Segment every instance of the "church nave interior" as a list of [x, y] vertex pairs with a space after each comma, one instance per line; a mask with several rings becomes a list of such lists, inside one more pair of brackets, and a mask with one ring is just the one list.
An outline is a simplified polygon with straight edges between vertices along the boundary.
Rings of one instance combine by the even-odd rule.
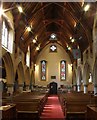
[[5, 0], [0, 2], [0, 42], [0, 105], [0, 119], [3, 120], [53, 120], [97, 120], [97, 0], [90, 1], [83, 0], [74, 2], [54, 1], [40, 1], [36, 0], [36, 2], [30, 1], [25, 2], [23, 1], [13, 2], [9, 2]]

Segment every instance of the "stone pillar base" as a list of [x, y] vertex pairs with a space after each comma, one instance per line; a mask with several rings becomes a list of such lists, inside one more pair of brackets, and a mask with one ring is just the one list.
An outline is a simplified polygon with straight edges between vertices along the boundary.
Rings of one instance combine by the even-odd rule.
[[74, 91], [77, 91], [77, 85], [74, 85], [73, 88]]
[[19, 84], [19, 91], [22, 92], [23, 90], [23, 84]]
[[14, 88], [13, 89], [13, 84], [7, 84], [7, 92], [11, 94], [13, 94]]
[[80, 92], [81, 90], [81, 85], [77, 85], [77, 91]]
[[94, 95], [97, 95], [97, 85], [94, 85]]
[[84, 85], [84, 94], [88, 92], [87, 85]]

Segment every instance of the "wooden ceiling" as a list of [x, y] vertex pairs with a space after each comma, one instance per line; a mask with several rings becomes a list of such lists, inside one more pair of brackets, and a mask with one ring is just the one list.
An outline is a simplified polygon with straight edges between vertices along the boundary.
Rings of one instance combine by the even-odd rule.
[[[74, 61], [72, 53], [72, 49], [79, 47], [82, 53], [89, 45], [91, 45], [93, 41], [92, 38], [92, 32], [93, 26], [94, 16], [97, 10], [97, 4], [96, 2], [92, 3], [84, 3], [83, 7], [81, 2], [53, 2], [51, 3], [47, 2], [41, 3], [43, 2], [26, 2], [12, 3], [4, 2], [3, 5], [4, 9], [12, 8], [12, 10], [11, 11], [14, 17], [15, 36], [15, 42], [26, 54], [28, 45], [32, 46], [31, 47], [31, 60], [35, 60], [37, 56], [38, 53], [47, 45], [52, 42], [56, 42], [60, 45], [66, 50], [67, 50], [67, 45], [71, 47], [72, 48], [70, 51], [67, 51], [73, 63], [73, 61]], [[55, 33], [57, 36], [57, 41], [53, 41], [49, 40], [52, 33]], [[17, 8], [16, 7], [17, 5], [21, 5], [23, 9], [23, 13], [19, 13]], [[90, 8], [89, 11], [85, 12], [84, 13], [84, 8], [86, 4], [90, 4]], [[29, 25], [32, 27], [32, 31], [30, 32], [29, 33], [26, 29], [27, 25]], [[36, 37], [37, 37], [37, 41], [35, 44], [31, 41]], [[70, 37], [72, 37], [76, 40], [75, 41], [74, 43], [71, 42]], [[36, 51], [36, 48], [39, 44], [40, 46], [40, 51]], [[74, 27], [75, 23], [77, 25]]]

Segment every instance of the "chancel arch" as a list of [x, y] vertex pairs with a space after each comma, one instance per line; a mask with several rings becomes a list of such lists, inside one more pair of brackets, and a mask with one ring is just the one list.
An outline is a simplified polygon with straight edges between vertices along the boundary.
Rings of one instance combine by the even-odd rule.
[[[60, 87], [60, 85], [66, 85], [67, 87], [68, 82], [70, 86], [72, 83], [72, 72], [71, 61], [69, 56], [63, 48], [63, 47], [56, 43], [51, 43], [49, 44], [45, 47], [42, 50], [39, 54], [38, 56], [35, 65], [36, 63], [35, 72], [35, 84], [37, 84], [41, 85], [46, 86], [50, 83], [54, 81], [55, 82], [59, 85], [57, 86]], [[43, 60], [47, 61], [47, 63], [46, 80], [41, 80], [41, 68], [40, 61], [41, 61]], [[65, 75], [66, 73], [66, 79], [62, 80], [61, 81], [60, 70], [60, 61], [64, 61], [62, 60], [66, 61], [66, 68], [65, 73], [66, 71]], [[57, 48], [58, 49], [54, 52], [52, 52], [50, 51], [51, 45], [55, 45]], [[51, 77], [54, 76], [53, 78]]]

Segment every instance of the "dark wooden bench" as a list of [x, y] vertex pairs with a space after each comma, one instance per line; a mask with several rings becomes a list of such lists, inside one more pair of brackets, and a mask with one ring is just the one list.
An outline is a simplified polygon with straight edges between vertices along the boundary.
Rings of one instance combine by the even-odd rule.
[[22, 119], [29, 119], [27, 120], [34, 119], [39, 119], [39, 117], [41, 113], [40, 108], [41, 110], [40, 105], [40, 104], [36, 102], [15, 102], [17, 111], [17, 117], [19, 120]]
[[65, 110], [66, 114], [65, 114], [67, 119], [70, 120], [77, 120], [75, 119], [81, 120], [85, 120], [86, 114], [86, 107], [87, 103], [85, 102], [76, 102], [78, 101], [74, 102], [73, 101], [71, 102], [67, 102], [65, 108], [66, 106]]
[[75, 93], [67, 93], [59, 94], [59, 99], [61, 103], [63, 106], [62, 106], [64, 114], [65, 114], [67, 120], [85, 120], [86, 116], [87, 106], [89, 104], [91, 104], [91, 95], [89, 94], [85, 94], [81, 92], [80, 93], [76, 92], [78, 93], [73, 92]]
[[16, 116], [18, 116], [18, 120], [39, 120], [39, 115], [38, 111], [34, 111], [36, 110], [32, 111], [18, 111], [18, 115]]
[[36, 94], [33, 92], [31, 93], [24, 93], [20, 94], [17, 96], [13, 97], [13, 100], [12, 100], [14, 104], [15, 102], [18, 114], [18, 118], [19, 120], [24, 119], [30, 119], [28, 120], [32, 119], [36, 120], [34, 119], [39, 119], [39, 117], [42, 111], [44, 106], [47, 99], [47, 98], [46, 94]]
[[87, 111], [86, 116], [86, 120], [97, 120], [97, 105], [93, 104], [95, 105], [91, 104], [93, 105], [87, 105]]
[[5, 104], [7, 105], [0, 106], [0, 114], [2, 111], [2, 119], [0, 120], [17, 120], [17, 116], [16, 105], [14, 104]]
[[26, 92], [26, 91], [22, 93], [17, 94], [13, 94], [13, 96], [10, 96], [6, 94], [3, 95], [2, 104], [4, 105], [8, 104], [12, 104], [12, 103], [16, 104], [17, 115], [17, 119], [22, 120], [26, 119], [27, 120], [27, 119], [30, 120], [30, 119], [32, 120], [39, 119], [39, 117], [42, 111], [46, 101], [47, 101], [48, 93], [49, 92], [41, 90], [39, 91], [40, 90], [36, 90], [31, 92]]

